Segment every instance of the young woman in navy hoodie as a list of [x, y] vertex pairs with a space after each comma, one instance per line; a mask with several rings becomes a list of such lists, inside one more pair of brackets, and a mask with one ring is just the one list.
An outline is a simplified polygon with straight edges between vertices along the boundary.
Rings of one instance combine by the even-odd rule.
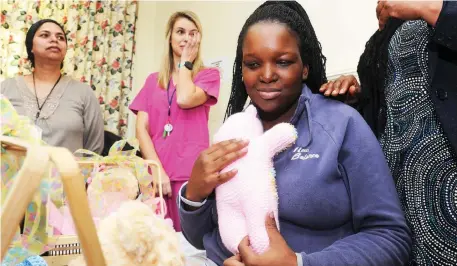
[[392, 177], [377, 139], [357, 111], [344, 104], [317, 94], [321, 85], [325, 83], [325, 58], [305, 10], [297, 2], [265, 2], [248, 18], [239, 36], [235, 63], [231, 95], [226, 116], [242, 111], [248, 96], [257, 109], [265, 130], [281, 122], [290, 122], [296, 127], [299, 135], [295, 145], [275, 157], [274, 162], [279, 200], [280, 233], [275, 229], [274, 222], [266, 218], [270, 244], [270, 249], [261, 255], [254, 254], [246, 237], [239, 245], [239, 254], [233, 255], [223, 246], [218, 229], [217, 213], [213, 188], [234, 176], [235, 172], [220, 174], [220, 170], [228, 164], [244, 155], [243, 149], [248, 144], [237, 140], [218, 143], [201, 153], [194, 165], [189, 182], [182, 187], [179, 200], [181, 224], [184, 235], [191, 244], [200, 249], [205, 249], [209, 261], [218, 265], [282, 265], [368, 265], [387, 266], [403, 265], [408, 260], [411, 244], [409, 232], [398, 198]]

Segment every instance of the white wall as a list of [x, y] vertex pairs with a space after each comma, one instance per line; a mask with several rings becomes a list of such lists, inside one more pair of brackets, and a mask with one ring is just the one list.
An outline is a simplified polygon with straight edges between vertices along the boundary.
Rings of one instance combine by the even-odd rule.
[[[205, 61], [223, 58], [227, 67], [227, 79], [223, 79], [218, 104], [211, 109], [209, 125], [211, 135], [219, 127], [222, 121], [230, 92], [232, 66], [235, 55], [238, 35], [246, 19], [263, 1], [179, 1], [160, 2], [140, 1], [136, 33], [136, 55], [134, 59], [133, 82], [135, 95], [141, 88], [148, 74], [158, 70], [164, 43], [164, 30], [168, 17], [174, 12], [180, 10], [192, 10], [199, 16], [203, 26], [202, 55]], [[323, 48], [323, 52], [327, 59], [327, 76], [331, 78], [343, 73], [355, 72], [359, 57], [363, 50], [366, 42], [375, 31], [377, 27], [377, 22], [375, 14], [376, 1], [358, 0], [300, 0], [308, 14]], [[134, 136], [134, 119], [129, 120], [129, 136]]]
[[377, 21], [375, 12], [376, 4], [376, 0], [348, 0], [344, 1], [338, 0], [301, 0], [300, 2], [307, 12], [323, 48], [323, 52], [327, 59], [327, 76], [332, 76], [336, 74], [351, 72], [355, 71], [358, 63], [359, 58], [364, 49], [365, 45], [369, 38], [377, 29]]
[[[148, 75], [156, 69], [156, 65], [154, 64], [156, 56], [155, 45], [155, 40], [159, 37], [156, 33], [155, 26], [156, 6], [156, 2], [150, 1], [140, 1], [138, 4], [138, 15], [136, 23], [136, 27], [135, 42], [136, 40], [135, 54], [133, 60], [133, 67], [132, 71], [133, 83], [133, 92], [130, 97], [132, 101], [143, 85]], [[127, 138], [134, 137], [135, 135], [135, 122], [136, 116], [130, 111], [128, 122]]]

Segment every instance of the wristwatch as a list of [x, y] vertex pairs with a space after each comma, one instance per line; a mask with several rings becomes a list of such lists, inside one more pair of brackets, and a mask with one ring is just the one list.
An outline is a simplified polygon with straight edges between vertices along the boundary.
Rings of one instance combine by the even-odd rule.
[[179, 199], [180, 197], [179, 203], [179, 207], [181, 207], [181, 202], [182, 202], [189, 206], [193, 207], [198, 208], [202, 206], [206, 203], [207, 199], [205, 199], [201, 202], [197, 202], [191, 201], [185, 198], [184, 194], [185, 192], [186, 186], [188, 182], [186, 181], [181, 187], [179, 191]]
[[193, 65], [192, 62], [188, 61], [186, 61], [182, 64], [181, 62], [179, 65], [179, 67], [184, 66], [189, 70], [192, 70], [193, 69]]

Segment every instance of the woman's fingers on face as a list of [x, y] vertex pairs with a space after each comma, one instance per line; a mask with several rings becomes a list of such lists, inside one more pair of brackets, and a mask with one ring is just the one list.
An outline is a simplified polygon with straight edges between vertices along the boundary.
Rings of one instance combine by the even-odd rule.
[[195, 54], [197, 54], [199, 50], [200, 40], [199, 33], [197, 32], [194, 36], [193, 52]]
[[199, 45], [201, 41], [201, 34], [198, 32], [196, 32], [195, 35], [194, 34], [196, 44]]
[[187, 42], [185, 46], [185, 48], [189, 49], [189, 51], [191, 50], [193, 45], [192, 44], [192, 36], [189, 35], [187, 38]]
[[184, 48], [188, 48], [187, 49], [191, 47], [191, 39], [190, 38], [192, 37], [188, 37], [187, 41]]
[[196, 47], [195, 46], [197, 43], [197, 36], [195, 33], [194, 36], [193, 35], [191, 41], [192, 47]]
[[190, 43], [191, 41], [191, 46], [194, 47], [196, 47], [198, 45], [199, 41], [198, 32], [196, 32], [191, 36]]

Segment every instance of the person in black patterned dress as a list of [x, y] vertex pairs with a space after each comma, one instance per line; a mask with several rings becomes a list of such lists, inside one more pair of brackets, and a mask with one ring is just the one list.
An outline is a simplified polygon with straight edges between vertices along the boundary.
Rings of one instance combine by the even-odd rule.
[[379, 1], [377, 11], [381, 31], [376, 32], [369, 40], [359, 62], [358, 71], [361, 83], [361, 88], [354, 76], [345, 76], [321, 86], [321, 92], [328, 96], [346, 94], [359, 98], [356, 106], [363, 115], [379, 139], [395, 180], [400, 200], [413, 235], [413, 248], [409, 265], [457, 265], [457, 2], [446, 1], [420, 2]]

